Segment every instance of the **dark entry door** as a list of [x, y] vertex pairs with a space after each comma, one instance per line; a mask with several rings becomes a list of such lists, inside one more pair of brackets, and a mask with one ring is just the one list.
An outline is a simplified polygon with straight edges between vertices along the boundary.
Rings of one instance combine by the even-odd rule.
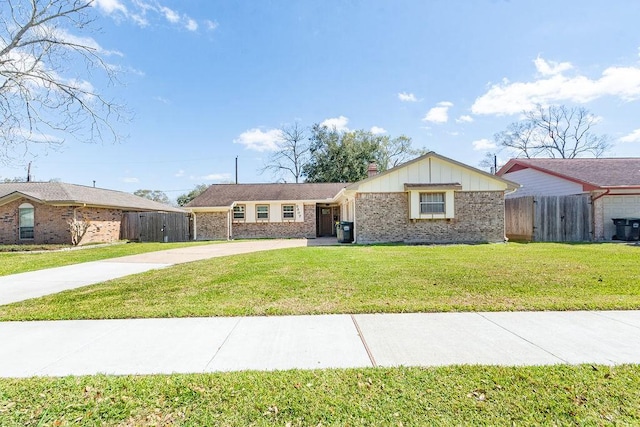
[[330, 207], [318, 207], [318, 219], [319, 217], [318, 226], [318, 236], [321, 237], [330, 236], [334, 235], [334, 231], [333, 209]]

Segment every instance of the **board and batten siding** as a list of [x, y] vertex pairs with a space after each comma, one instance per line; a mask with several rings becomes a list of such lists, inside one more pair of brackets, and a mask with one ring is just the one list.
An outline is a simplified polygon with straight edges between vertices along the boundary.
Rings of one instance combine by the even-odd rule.
[[571, 181], [529, 168], [503, 174], [505, 179], [524, 185], [516, 191], [505, 196], [509, 198], [521, 197], [538, 195], [555, 196], [572, 195], [584, 193], [582, 185]]
[[502, 191], [506, 189], [506, 184], [489, 175], [484, 175], [471, 169], [444, 161], [435, 157], [428, 157], [421, 160], [380, 175], [379, 179], [374, 178], [363, 182], [358, 185], [358, 192], [365, 193], [405, 192], [404, 183], [458, 183], [462, 185], [462, 191]]

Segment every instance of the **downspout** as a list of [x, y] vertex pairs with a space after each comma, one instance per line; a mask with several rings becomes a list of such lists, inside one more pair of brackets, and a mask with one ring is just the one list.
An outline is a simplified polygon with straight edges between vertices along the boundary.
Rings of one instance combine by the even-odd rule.
[[[227, 240], [231, 240], [233, 239], [232, 232], [233, 232], [232, 227], [232, 216], [233, 208], [229, 209], [231, 210], [227, 210], [227, 219], [228, 227]], [[246, 211], [245, 214], [246, 216]]]
[[196, 241], [197, 239], [197, 221], [196, 212], [192, 212], [193, 216], [193, 240]]
[[[607, 188], [605, 192], [598, 195], [599, 196], [593, 197], [592, 195], [591, 200], [592, 228], [593, 232], [592, 237], [593, 241], [596, 241], [595, 228], [596, 219], [595, 210], [595, 201], [609, 194], [611, 189]], [[602, 218], [603, 222], [602, 226], [603, 228], [603, 240], [604, 238], [604, 218]]]

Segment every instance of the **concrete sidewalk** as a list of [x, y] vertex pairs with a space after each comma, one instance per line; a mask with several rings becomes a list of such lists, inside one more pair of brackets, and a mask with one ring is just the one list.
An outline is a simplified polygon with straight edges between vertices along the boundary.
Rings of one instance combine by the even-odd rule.
[[78, 264], [61, 267], [5, 276], [0, 276], [0, 305], [7, 304], [106, 281], [129, 275], [166, 267], [177, 264], [224, 256], [287, 248], [309, 246], [326, 243], [320, 239], [317, 243], [303, 239], [274, 239], [267, 240], [243, 241], [194, 246], [147, 253]]
[[640, 363], [640, 311], [599, 311], [595, 312], [520, 312], [342, 315], [265, 317], [160, 319], [28, 322], [0, 322], [0, 377], [52, 376], [104, 374], [149, 374], [196, 373], [220, 371], [335, 368], [386, 366], [432, 366], [457, 364], [528, 365], [595, 363], [602, 364]]

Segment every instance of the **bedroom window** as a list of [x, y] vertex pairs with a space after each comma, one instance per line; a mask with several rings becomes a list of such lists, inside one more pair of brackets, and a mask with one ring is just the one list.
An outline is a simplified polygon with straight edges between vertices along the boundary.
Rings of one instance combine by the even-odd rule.
[[269, 220], [269, 205], [257, 205], [256, 208], [256, 219], [259, 220]]
[[19, 206], [19, 239], [23, 240], [30, 239], [34, 238], [34, 206], [28, 203], [24, 203]]
[[420, 214], [431, 214], [436, 213], [441, 214], [445, 213], [445, 193], [420, 193]]
[[282, 216], [283, 220], [294, 220], [295, 218], [295, 205], [283, 205], [282, 208]]
[[245, 219], [245, 205], [237, 205], [233, 207], [233, 220], [236, 221], [244, 221]]

